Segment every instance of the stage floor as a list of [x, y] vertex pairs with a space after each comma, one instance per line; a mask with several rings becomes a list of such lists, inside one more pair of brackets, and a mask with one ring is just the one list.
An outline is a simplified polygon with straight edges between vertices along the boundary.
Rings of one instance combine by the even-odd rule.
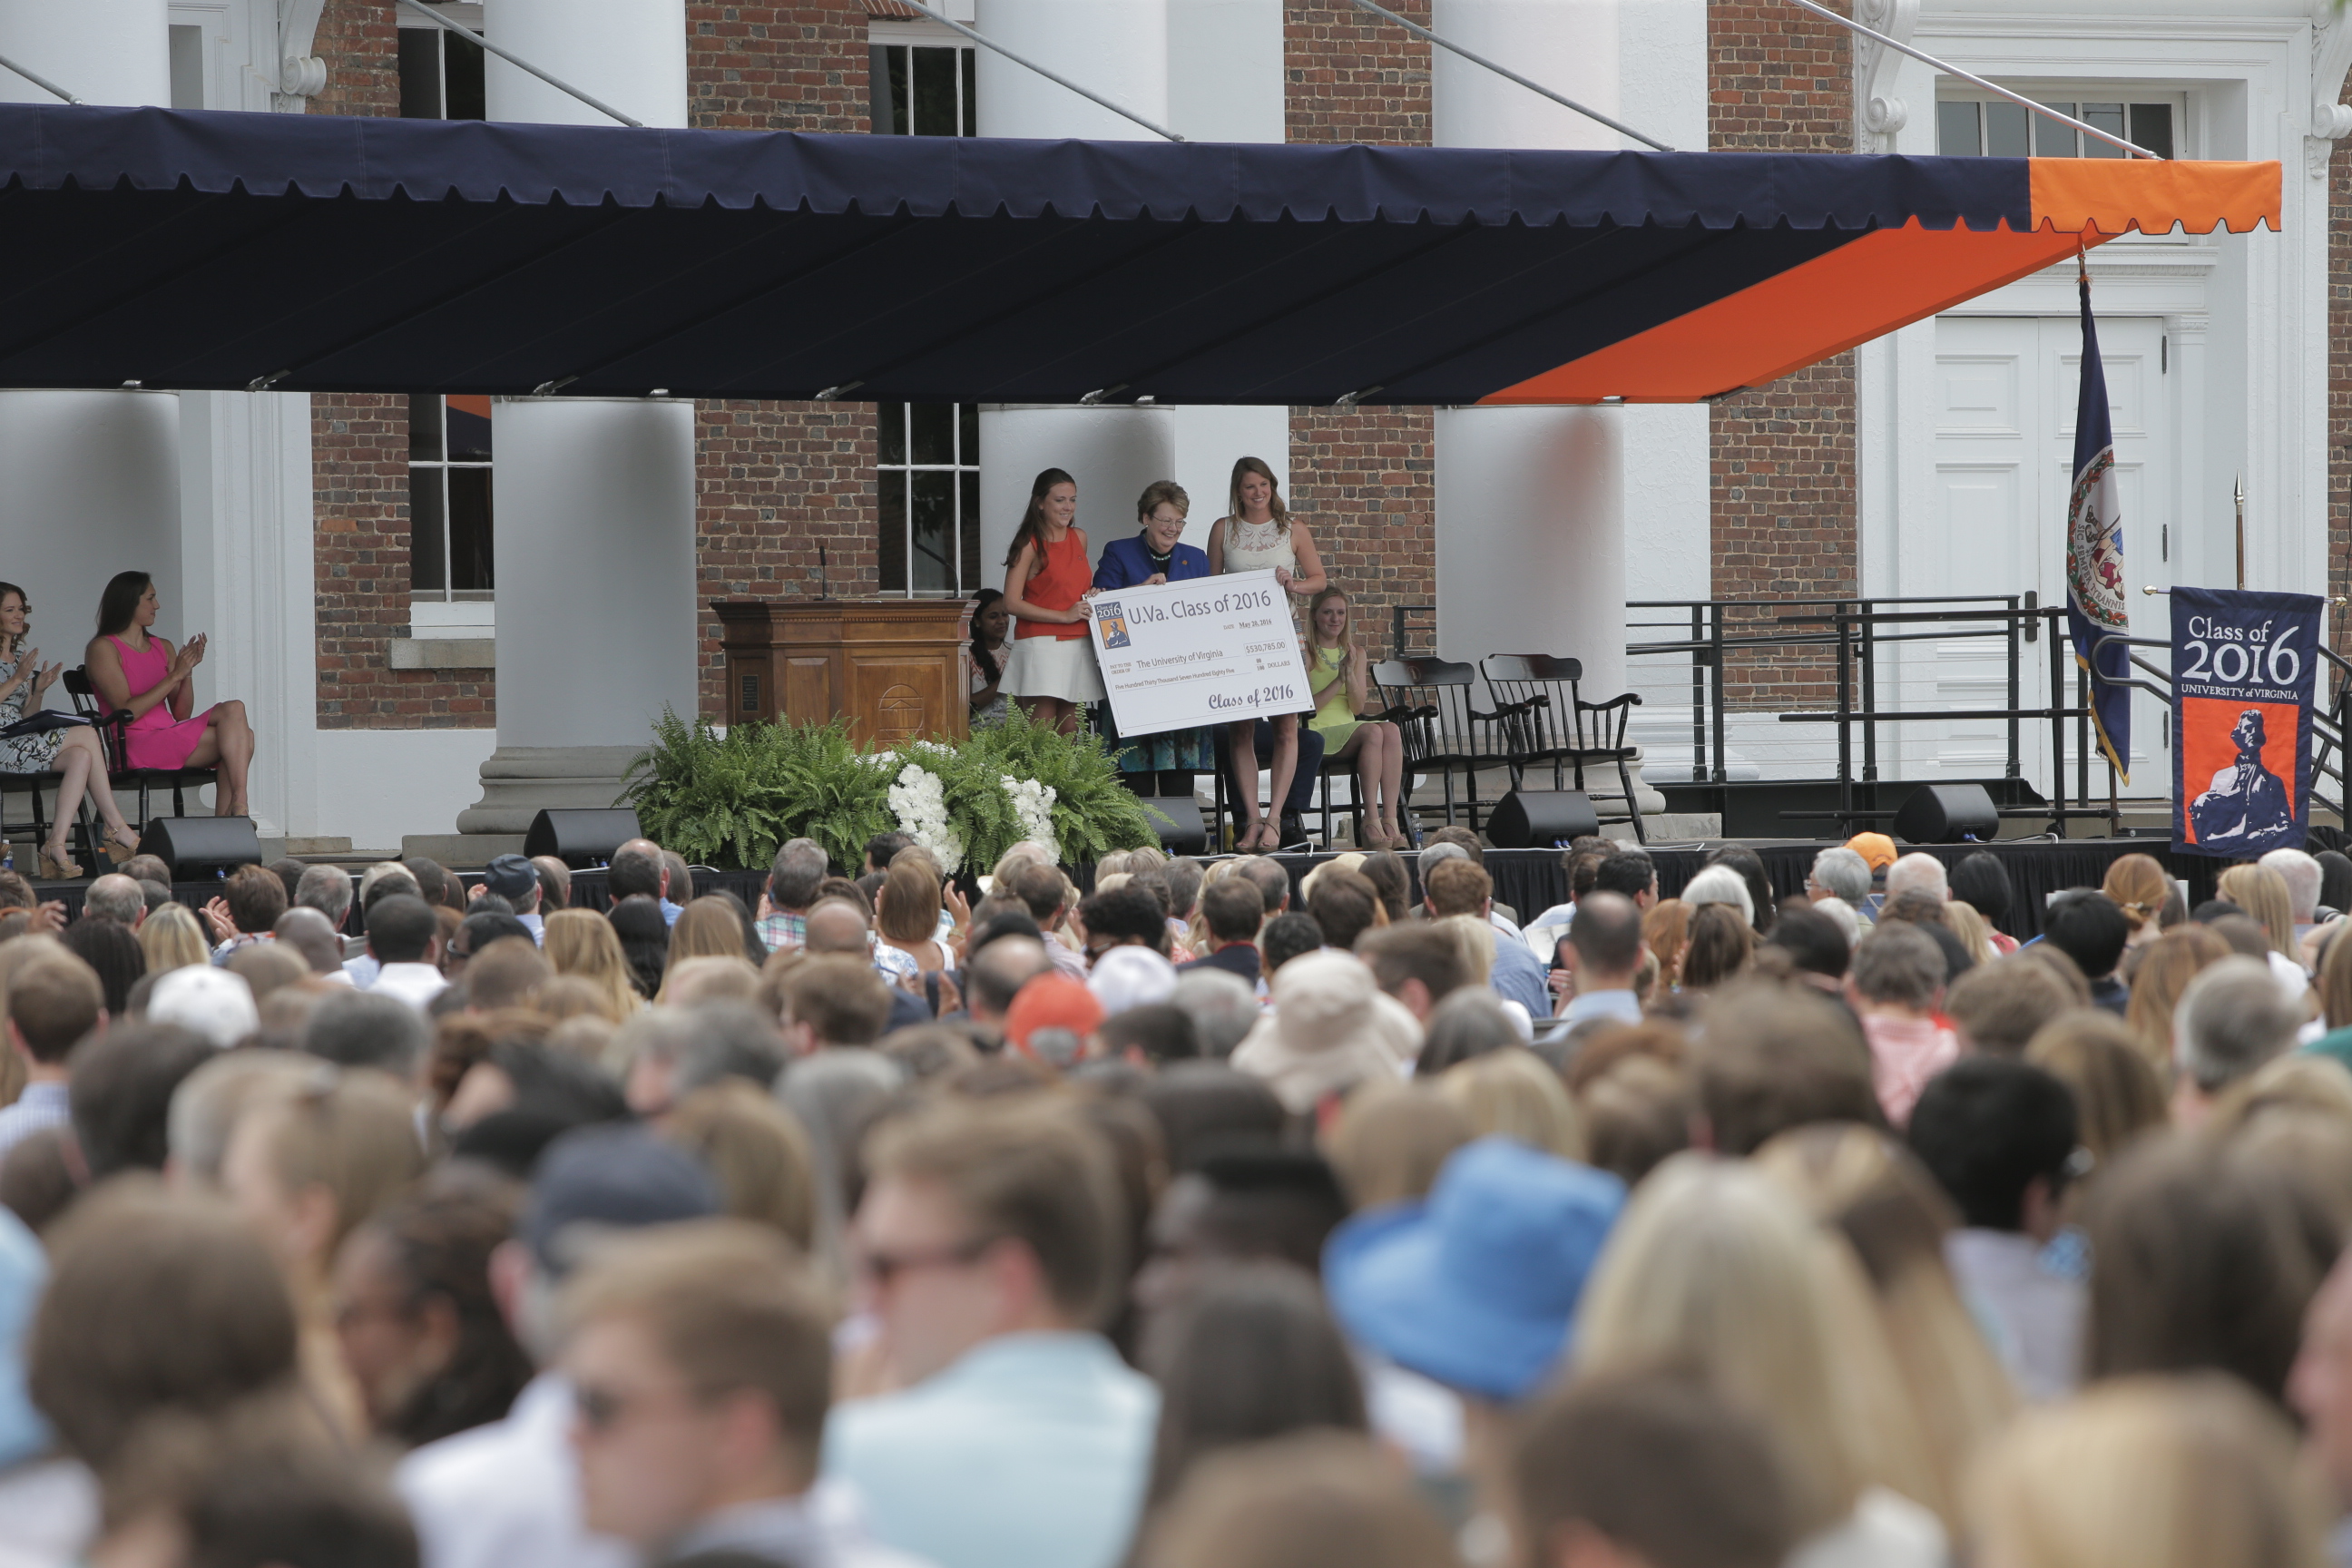
[[[1951, 864], [1980, 849], [1992, 853], [2007, 868], [2015, 897], [2001, 929], [2021, 940], [2039, 933], [2046, 895], [2068, 889], [2098, 886], [2110, 864], [2124, 854], [2150, 854], [2187, 884], [2190, 907], [2214, 896], [2214, 880], [2230, 861], [2175, 854], [2162, 839], [2009, 839], [1984, 845], [1913, 846]], [[1569, 899], [1560, 850], [1488, 848], [1484, 854], [1497, 900], [1529, 918]], [[1814, 858], [1836, 841], [1753, 841], [1778, 898], [1801, 893]], [[1675, 896], [1718, 844], [1653, 847], [1662, 896]], [[730, 891], [754, 908], [766, 883], [764, 871], [696, 869], [698, 892]], [[572, 889], [573, 907], [604, 910], [610, 901], [602, 870], [574, 871]], [[88, 882], [35, 884], [40, 899], [63, 901], [69, 918], [79, 914]], [[175, 899], [196, 909], [221, 891], [215, 879], [174, 884]], [[1337, 857], [1320, 854], [1276, 856], [1290, 872], [1295, 888], [1310, 869]], [[1083, 889], [1092, 886], [1091, 866], [1078, 868], [1075, 879]], [[461, 873], [470, 884], [479, 873]]]

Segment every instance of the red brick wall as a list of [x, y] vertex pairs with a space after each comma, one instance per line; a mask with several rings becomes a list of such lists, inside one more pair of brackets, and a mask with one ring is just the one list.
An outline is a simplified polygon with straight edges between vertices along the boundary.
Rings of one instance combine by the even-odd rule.
[[[1392, 24], [1341, 0], [1293, 0], [1285, 7], [1286, 140], [1294, 142], [1379, 142], [1428, 145], [1431, 141], [1430, 46]], [[1431, 0], [1394, 0], [1386, 7], [1424, 26], [1430, 25]]]
[[[1354, 596], [1357, 626], [1378, 658], [1391, 655], [1391, 605], [1428, 605], [1435, 600], [1433, 416], [1428, 406], [1375, 406], [1355, 409], [1302, 406], [1290, 409], [1290, 507], [1308, 521], [1330, 577]], [[1430, 47], [1394, 25], [1340, 0], [1295, 0], [1285, 6], [1286, 134], [1290, 142], [1360, 142], [1426, 145], [1432, 141]], [[1425, 26], [1430, 22], [1430, 0], [1397, 0], [1388, 7]], [[1425, 652], [1431, 619], [1426, 612], [1412, 619], [1415, 652]]]
[[407, 630], [410, 576], [406, 409], [404, 397], [383, 395], [312, 395], [317, 657], [317, 721], [321, 729], [488, 728], [496, 723], [492, 669], [397, 670], [389, 668], [390, 643]]
[[[707, 603], [715, 597], [796, 595], [805, 593], [822, 543], [833, 593], [873, 593], [877, 583], [874, 405], [705, 401], [698, 405], [698, 574], [701, 708], [713, 720], [725, 719], [723, 661], [719, 626]], [[869, 131], [866, 14], [853, 0], [805, 0], [800, 4], [732, 5], [693, 1], [688, 5], [690, 123], [698, 128], [861, 133]]]
[[[1712, 595], [1720, 598], [1790, 598], [1856, 592], [1855, 396], [1853, 355], [1850, 353], [1714, 405], [1711, 415]], [[1774, 0], [1711, 0], [1708, 9], [1710, 147], [1720, 150], [1842, 153], [1853, 149], [1852, 76], [1845, 30]], [[1769, 709], [1821, 700], [1832, 687], [1829, 660], [1811, 652], [1801, 655], [1734, 654], [1726, 666], [1727, 701]], [[1775, 612], [1762, 609], [1748, 618], [1769, 620]]]
[[[483, 728], [496, 723], [492, 670], [393, 670], [389, 666], [391, 641], [406, 631], [410, 592], [405, 405], [401, 397], [372, 395], [314, 395], [311, 400], [317, 658], [316, 721], [321, 729]], [[315, 37], [314, 51], [328, 66], [327, 88], [310, 102], [312, 113], [397, 115], [399, 108], [396, 26], [391, 0], [329, 0]]]
[[[1291, 410], [1289, 507], [1307, 521], [1331, 582], [1349, 591], [1359, 636], [1377, 658], [1391, 656], [1391, 605], [1430, 605], [1434, 598], [1433, 417], [1429, 407], [1349, 409], [1295, 407]], [[1431, 618], [1426, 613], [1409, 617], [1410, 652], [1427, 653]]]
[[802, 4], [728, 5], [692, 0], [688, 6], [690, 122], [695, 128], [861, 133], [869, 130], [866, 13], [851, 0], [804, 0]]
[[828, 589], [836, 595], [874, 593], [877, 573], [875, 413], [871, 405], [735, 402], [698, 404], [698, 596], [701, 605], [700, 691], [702, 710], [716, 721], [725, 719], [724, 667], [718, 624], [706, 606], [715, 597], [798, 597], [814, 592], [812, 578], [823, 546]]
[[327, 0], [314, 35], [313, 54], [326, 64], [328, 74], [324, 90], [310, 100], [310, 112], [337, 115], [397, 115], [399, 111], [395, 5], [393, 0]]

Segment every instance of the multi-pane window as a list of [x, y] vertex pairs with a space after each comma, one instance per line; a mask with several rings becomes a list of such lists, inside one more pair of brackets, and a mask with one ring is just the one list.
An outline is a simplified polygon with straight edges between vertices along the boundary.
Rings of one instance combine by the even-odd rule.
[[[1937, 103], [1937, 152], [1947, 156], [2122, 158], [2127, 156], [2119, 147], [2004, 100], [1942, 99]], [[2175, 112], [2170, 102], [2040, 100], [2046, 107], [2133, 142], [2168, 159], [2173, 157]]]
[[[412, 600], [429, 604], [489, 600], [493, 597], [490, 404], [488, 396], [415, 395], [408, 398]], [[443, 28], [427, 25], [399, 29], [401, 116], [406, 119], [486, 119], [483, 52], [476, 44]]]
[[490, 599], [493, 586], [491, 507], [491, 420], [488, 396], [418, 395], [409, 398], [409, 457], [413, 595], [420, 600], [452, 602]]
[[971, 48], [877, 42], [868, 45], [872, 127], [877, 133], [953, 136], [976, 136], [975, 55]]
[[[885, 403], [877, 405], [878, 584], [884, 593], [970, 595], [984, 583], [979, 546], [979, 448], [977, 407], [967, 405]], [[973, 52], [970, 48], [878, 40], [870, 44], [871, 118], [876, 133], [952, 136], [976, 135]]]
[[877, 470], [880, 587], [886, 592], [967, 595], [984, 584], [979, 538], [978, 417], [975, 405], [884, 403], [878, 405]]
[[479, 46], [446, 29], [429, 25], [399, 28], [399, 65], [402, 118], [486, 120], [484, 58]]

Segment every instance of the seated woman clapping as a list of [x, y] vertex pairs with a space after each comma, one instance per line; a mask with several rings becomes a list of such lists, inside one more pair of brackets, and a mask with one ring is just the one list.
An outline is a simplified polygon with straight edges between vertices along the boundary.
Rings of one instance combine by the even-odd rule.
[[[107, 826], [106, 853], [119, 865], [136, 851], [137, 837], [124, 821], [108, 786], [105, 760], [96, 731], [85, 725], [71, 725], [0, 739], [0, 773], [20, 775], [54, 773], [62, 775], [57, 790], [56, 818], [49, 840], [39, 848], [40, 876], [50, 880], [81, 877], [84, 869], [66, 853], [67, 834], [86, 792]], [[0, 583], [0, 728], [16, 725], [38, 710], [61, 669], [58, 662], [41, 666], [37, 649], [26, 645], [30, 606], [26, 590], [13, 584]]]
[[151, 634], [160, 603], [150, 575], [133, 571], [116, 574], [104, 589], [98, 616], [99, 635], [87, 646], [85, 665], [100, 701], [110, 711], [127, 710], [133, 715], [126, 734], [126, 764], [134, 769], [218, 768], [215, 816], [248, 816], [247, 775], [256, 741], [242, 702], [230, 699], [193, 714], [193, 672], [206, 653], [207, 638], [199, 633], [175, 652], [171, 643]]

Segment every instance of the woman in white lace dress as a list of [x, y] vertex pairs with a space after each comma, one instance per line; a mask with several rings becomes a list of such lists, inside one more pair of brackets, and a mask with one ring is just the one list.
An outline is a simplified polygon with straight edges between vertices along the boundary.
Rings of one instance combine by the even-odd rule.
[[[1271, 468], [1261, 459], [1244, 456], [1233, 468], [1229, 514], [1213, 526], [1207, 547], [1213, 573], [1234, 573], [1271, 569], [1287, 594], [1303, 597], [1319, 591], [1328, 581], [1306, 523], [1286, 512]], [[1255, 720], [1242, 721], [1227, 727], [1231, 773], [1244, 785], [1240, 791], [1244, 826], [1234, 847], [1241, 851], [1277, 848], [1281, 838], [1275, 814], [1289, 791], [1297, 763], [1298, 712], [1268, 716], [1275, 733], [1269, 795], [1274, 809], [1261, 818], [1255, 788], [1257, 767]], [[1312, 710], [1302, 695], [1301, 712]]]
[[[87, 725], [47, 730], [0, 740], [0, 773], [17, 775], [48, 773], [59, 774], [50, 840], [39, 848], [39, 875], [46, 880], [80, 878], [84, 869], [67, 856], [67, 836], [86, 790], [107, 826], [106, 852], [118, 865], [136, 851], [137, 837], [123, 820], [109, 788], [107, 767], [97, 732]], [[37, 649], [26, 645], [30, 605], [25, 590], [14, 584], [0, 583], [0, 728], [12, 726], [40, 709], [61, 668], [57, 662], [41, 666]]]

